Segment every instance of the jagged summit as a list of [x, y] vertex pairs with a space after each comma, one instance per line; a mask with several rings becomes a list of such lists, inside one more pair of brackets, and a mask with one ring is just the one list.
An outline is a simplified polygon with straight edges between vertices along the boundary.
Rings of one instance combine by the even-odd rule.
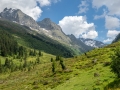
[[[0, 13], [0, 18], [4, 20], [5, 19], [6, 19], [12, 22], [27, 26], [27, 27], [31, 28], [31, 29], [36, 32], [34, 32], [31, 34], [39, 35], [39, 34], [52, 39], [64, 45], [65, 46], [70, 48], [73, 49], [73, 52], [74, 50], [76, 54], [81, 54], [79, 53], [85, 52], [92, 49], [92, 48], [86, 45], [81, 41], [79, 40], [74, 36], [68, 36], [63, 32], [61, 27], [57, 24], [53, 22], [52, 22], [50, 18], [46, 18], [41, 21], [37, 22], [31, 17], [22, 12], [20, 9], [5, 8], [3, 11], [3, 12]], [[27, 31], [28, 33], [31, 31]]]
[[43, 19], [43, 20], [38, 22], [38, 23], [42, 29], [43, 28], [44, 28], [48, 30], [62, 30], [60, 26], [51, 21], [51, 19], [50, 18], [47, 18]]
[[19, 24], [24, 25], [30, 27], [34, 29], [39, 29], [39, 26], [33, 18], [29, 16], [24, 13], [19, 9], [15, 9], [9, 8], [10, 9], [6, 8], [0, 13], [0, 17], [4, 19], [6, 19], [10, 21], [15, 22]]
[[92, 47], [97, 48], [105, 46], [106, 44], [103, 43], [103, 42], [91, 39], [87, 38], [88, 39], [83, 38], [79, 38], [79, 40], [80, 40], [87, 45]]

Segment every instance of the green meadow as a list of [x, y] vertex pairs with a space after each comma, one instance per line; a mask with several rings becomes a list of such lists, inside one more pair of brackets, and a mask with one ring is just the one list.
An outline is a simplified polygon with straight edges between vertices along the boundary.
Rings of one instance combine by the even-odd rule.
[[[114, 81], [116, 78], [115, 74], [112, 72], [111, 71], [110, 65], [111, 63], [111, 55], [114, 54], [114, 49], [120, 45], [120, 43], [118, 42], [107, 46], [103, 48], [98, 48], [78, 56], [74, 56], [73, 58], [62, 58], [63, 60], [63, 62], [66, 68], [65, 70], [62, 69], [59, 61], [56, 61], [56, 56], [42, 52], [42, 54], [44, 55], [40, 56], [40, 63], [34, 65], [29, 68], [27, 68], [27, 67], [22, 70], [17, 69], [17, 70], [12, 72], [9, 70], [0, 74], [0, 89], [3, 90], [13, 90], [11, 89], [18, 90], [105, 90], [103, 89], [112, 90], [117, 90], [118, 87], [119, 89], [119, 82], [117, 82], [117, 87], [116, 85], [114, 82]], [[35, 62], [37, 56], [28, 56], [27, 59], [28, 62], [32, 61]], [[19, 66], [21, 62], [20, 63], [20, 59], [15, 59], [12, 57], [7, 57], [13, 59], [13, 62]], [[55, 73], [52, 72], [52, 64], [51, 59], [52, 57], [55, 62]], [[3, 65], [6, 57], [0, 57]], [[112, 83], [113, 87], [110, 87], [110, 85], [108, 85]]]

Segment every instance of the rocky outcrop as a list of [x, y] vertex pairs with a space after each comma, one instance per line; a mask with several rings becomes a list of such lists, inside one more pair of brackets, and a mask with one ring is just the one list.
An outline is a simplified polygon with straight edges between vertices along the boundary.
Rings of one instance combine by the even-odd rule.
[[10, 9], [5, 8], [3, 11], [3, 12], [0, 13], [0, 17], [4, 19], [6, 19], [13, 22], [18, 23], [22, 25], [24, 25], [34, 29], [39, 29], [39, 26], [34, 19], [29, 16], [25, 14], [19, 9], [14, 9], [10, 8]]

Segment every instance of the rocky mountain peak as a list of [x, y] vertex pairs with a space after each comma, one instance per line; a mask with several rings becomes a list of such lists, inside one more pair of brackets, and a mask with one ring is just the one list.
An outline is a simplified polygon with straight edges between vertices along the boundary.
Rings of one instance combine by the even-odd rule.
[[79, 40], [80, 40], [87, 45], [92, 47], [97, 48], [105, 46], [106, 44], [103, 43], [103, 42], [91, 39], [87, 38], [86, 39], [84, 38], [79, 38]]
[[45, 28], [47, 30], [62, 30], [60, 26], [51, 21], [50, 18], [47, 18], [43, 19], [43, 20], [38, 22], [38, 24], [41, 28]]
[[51, 23], [52, 23], [52, 22], [50, 18], [46, 18], [42, 20], [42, 22]]
[[10, 9], [6, 8], [0, 13], [0, 17], [4, 19], [6, 19], [10, 21], [15, 22], [19, 24], [27, 26], [31, 28], [36, 29], [38, 30], [39, 28], [39, 26], [34, 19], [24, 13], [19, 9], [15, 9], [9, 8]]

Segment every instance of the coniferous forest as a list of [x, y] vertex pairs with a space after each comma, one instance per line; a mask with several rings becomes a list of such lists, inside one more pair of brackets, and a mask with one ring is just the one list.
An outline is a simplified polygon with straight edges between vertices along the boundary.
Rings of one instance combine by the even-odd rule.
[[18, 50], [18, 44], [10, 34], [5, 31], [1, 30], [0, 31], [0, 55], [3, 56], [12, 55], [17, 54]]

